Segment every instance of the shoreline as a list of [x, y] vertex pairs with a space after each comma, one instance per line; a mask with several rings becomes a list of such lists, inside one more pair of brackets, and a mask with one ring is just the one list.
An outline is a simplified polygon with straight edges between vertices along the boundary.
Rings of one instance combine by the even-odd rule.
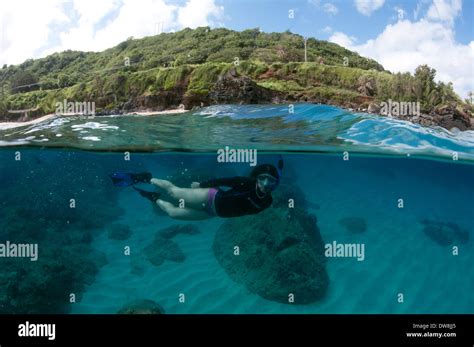
[[159, 111], [148, 110], [146, 111], [136, 111], [128, 113], [123, 113], [120, 115], [130, 115], [149, 116], [157, 115], [172, 114], [178, 114], [185, 113], [190, 111], [189, 109], [179, 108], [172, 108], [167, 110]]
[[[6, 130], [18, 127], [37, 124], [45, 121], [59, 117], [78, 116], [82, 116], [75, 114], [56, 114], [52, 113], [54, 114], [49, 114], [30, 120], [22, 122], [15, 121], [11, 122], [0, 122], [0, 130]], [[168, 110], [158, 111], [147, 110], [143, 111], [136, 111], [128, 113], [117, 113], [117, 116], [128, 116], [126, 115], [144, 116], [164, 115], [173, 114], [179, 114], [191, 111], [186, 109], [180, 108], [173, 108]], [[87, 116], [87, 115], [83, 117], [102, 117], [108, 115], [103, 115]]]
[[0, 122], [0, 130], [4, 130], [21, 126], [30, 125], [36, 124], [56, 117], [58, 115], [54, 114], [49, 114], [28, 121], [20, 122], [17, 121], [13, 122]]
[[[181, 104], [179, 108], [175, 107], [163, 110], [161, 107], [159, 111], [151, 108], [142, 110], [127, 112], [117, 110], [105, 111], [101, 111], [93, 116], [81, 115], [91, 119], [95, 117], [120, 116], [153, 116], [188, 113], [196, 108], [186, 109]], [[372, 109], [373, 103], [366, 105], [362, 103], [358, 105], [354, 104], [348, 105], [344, 103], [339, 104], [331, 101], [327, 103], [306, 101], [298, 102], [283, 99], [279, 99], [278, 102], [270, 102], [261, 104], [278, 105], [308, 103], [318, 105], [325, 105], [337, 107], [350, 112], [357, 113], [359, 112], [374, 115], [381, 117], [387, 117], [380, 113], [377, 108]], [[435, 118], [442, 117], [442, 114], [422, 114], [410, 117], [392, 117], [395, 119], [407, 121], [413, 124], [418, 124], [425, 127], [434, 127], [439, 126], [449, 131], [457, 131], [461, 132], [474, 130], [474, 118], [471, 118], [471, 127], [463, 130], [454, 127], [450, 128], [439, 123]], [[79, 114], [65, 113], [60, 115], [54, 114], [49, 114], [30, 120], [22, 122], [17, 121], [9, 122], [0, 122], [0, 130], [6, 130], [24, 126], [33, 125], [58, 117], [77, 116], [82, 116]], [[211, 104], [203, 107], [218, 105], [220, 104]]]

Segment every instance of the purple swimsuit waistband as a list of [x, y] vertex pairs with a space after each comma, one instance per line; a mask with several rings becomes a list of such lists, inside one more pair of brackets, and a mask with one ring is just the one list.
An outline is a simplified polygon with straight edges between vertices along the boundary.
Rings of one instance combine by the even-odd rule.
[[209, 215], [216, 215], [215, 209], [215, 205], [214, 200], [215, 202], [215, 197], [218, 191], [218, 189], [214, 188], [210, 188], [208, 192], [208, 197], [206, 206], [206, 210]]

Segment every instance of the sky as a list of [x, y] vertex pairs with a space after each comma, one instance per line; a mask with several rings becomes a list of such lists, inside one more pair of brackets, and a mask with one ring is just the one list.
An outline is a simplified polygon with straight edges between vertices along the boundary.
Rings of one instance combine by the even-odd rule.
[[258, 28], [266, 32], [281, 32], [286, 30], [306, 36], [331, 41], [378, 61], [387, 69], [393, 72], [413, 72], [418, 65], [426, 64], [437, 70], [437, 79], [446, 82], [452, 82], [457, 93], [464, 98], [474, 89], [474, 0], [148, 0], [0, 0], [0, 64], [19, 64], [29, 58], [37, 58], [68, 49], [88, 51], [100, 51], [114, 46], [132, 36], [136, 38], [200, 26], [223, 27], [235, 30]]

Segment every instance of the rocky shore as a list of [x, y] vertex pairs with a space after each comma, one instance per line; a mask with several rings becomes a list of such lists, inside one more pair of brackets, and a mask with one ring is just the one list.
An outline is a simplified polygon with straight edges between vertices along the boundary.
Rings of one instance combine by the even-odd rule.
[[[356, 112], [365, 112], [384, 116], [381, 112], [381, 103], [373, 94], [373, 87], [368, 82], [358, 87], [359, 96], [350, 100], [345, 100], [338, 95], [321, 95], [307, 90], [299, 91], [281, 91], [264, 87], [260, 85], [254, 80], [247, 76], [239, 75], [235, 69], [231, 69], [219, 77], [206, 94], [199, 91], [188, 90], [186, 85], [179, 84], [168, 90], [164, 90], [148, 95], [140, 95], [132, 98], [114, 108], [97, 110], [95, 116], [126, 114], [140, 114], [179, 113], [211, 105], [222, 104], [279, 104], [306, 103], [327, 104], [344, 108]], [[391, 117], [408, 121], [425, 126], [439, 126], [452, 131], [474, 130], [474, 116], [466, 106], [452, 104], [435, 107], [431, 112], [412, 115], [389, 115]], [[39, 110], [26, 117], [21, 115], [13, 120], [10, 116], [9, 121], [20, 122], [30, 122], [39, 117], [44, 117]], [[8, 122], [0, 124], [8, 128]]]
[[[283, 92], [266, 88], [259, 85], [253, 80], [246, 76], [240, 76], [232, 69], [227, 73], [220, 77], [208, 94], [190, 93], [184, 93], [181, 88], [149, 96], [142, 96], [130, 100], [120, 108], [104, 112], [99, 112], [98, 115], [105, 114], [121, 114], [144, 111], [151, 112], [159, 112], [169, 109], [182, 109], [191, 110], [206, 106], [218, 104], [265, 104], [308, 103], [327, 104], [344, 108], [351, 111], [364, 112], [381, 115], [381, 106], [371, 94], [370, 88], [366, 86], [363, 90], [359, 88], [363, 94], [354, 101], [341, 101], [337, 98], [327, 98], [313, 95], [304, 91], [300, 92]], [[465, 108], [455, 105], [443, 105], [434, 109], [428, 114], [422, 113], [418, 115], [391, 115], [391, 117], [408, 121], [425, 126], [439, 126], [449, 130], [474, 130], [474, 116]]]
[[[405, 115], [391, 116], [394, 118], [405, 120], [424, 126], [439, 126], [452, 131], [456, 129], [461, 131], [470, 130], [474, 130], [474, 117], [470, 115], [468, 110], [462, 108], [455, 105], [442, 105], [444, 106], [437, 107], [428, 114], [422, 113], [415, 115]], [[361, 111], [374, 114], [380, 114], [381, 106], [376, 103], [370, 103], [367, 108], [357, 108]]]

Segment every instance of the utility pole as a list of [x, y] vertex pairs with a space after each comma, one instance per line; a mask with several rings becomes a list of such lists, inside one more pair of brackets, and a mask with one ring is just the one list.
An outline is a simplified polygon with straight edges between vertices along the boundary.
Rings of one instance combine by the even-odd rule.
[[153, 34], [158, 35], [163, 33], [163, 31], [164, 21], [163, 23], [162, 21], [160, 22], [155, 23], [155, 33]]

